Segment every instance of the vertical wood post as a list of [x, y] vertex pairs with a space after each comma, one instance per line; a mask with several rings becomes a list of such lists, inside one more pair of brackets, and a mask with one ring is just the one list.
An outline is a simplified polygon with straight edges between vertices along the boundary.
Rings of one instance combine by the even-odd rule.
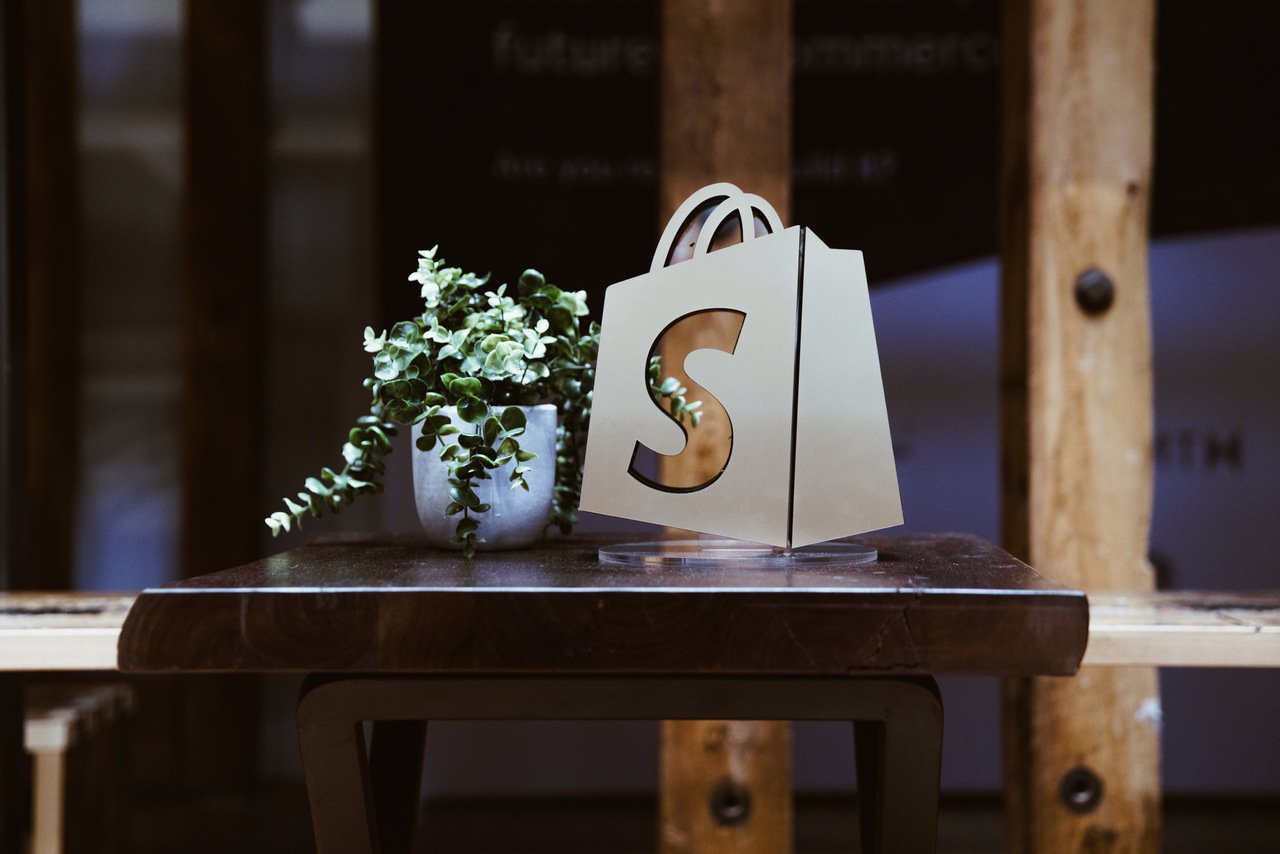
[[24, 322], [16, 322], [17, 316], [25, 317], [25, 257], [21, 247], [25, 245], [25, 217], [15, 208], [24, 191], [22, 123], [18, 117], [24, 99], [20, 83], [22, 79], [16, 4], [0, 2], [0, 588], [11, 589], [18, 581], [16, 567], [24, 554], [19, 532], [25, 529], [25, 419], [19, 414], [25, 410], [22, 374], [25, 364]]
[[[790, 206], [792, 11], [790, 0], [664, 0], [662, 5], [661, 166], [660, 205], [664, 221], [689, 194], [710, 182], [729, 181], [770, 201], [785, 219]], [[792, 848], [790, 725], [784, 722], [664, 721], [660, 770], [660, 849], [667, 854], [733, 852], [740, 854], [783, 854]], [[662, 471], [662, 478], [706, 479], [722, 466], [730, 430], [722, 411], [708, 411], [699, 429], [690, 433], [690, 447], [673, 461], [686, 471]], [[696, 326], [682, 324], [663, 340], [664, 372], [684, 379], [682, 357], [697, 347], [731, 345], [736, 329], [721, 328], [713, 322]], [[697, 396], [697, 385], [685, 382]]]
[[19, 584], [31, 588], [68, 589], [72, 582], [80, 385], [79, 268], [80, 203], [78, 133], [78, 100], [75, 7], [71, 0], [19, 1], [18, 52], [24, 91], [17, 120], [23, 133], [24, 189], [12, 214], [23, 218], [25, 245], [15, 248], [23, 254], [26, 304], [26, 368], [23, 382], [26, 416], [24, 557]]
[[183, 306], [182, 531], [182, 572], [192, 575], [229, 567], [256, 557], [261, 526], [258, 477], [261, 436], [261, 401], [266, 269], [266, 117], [268, 92], [265, 11], [257, 0], [187, 0], [184, 39], [184, 102], [185, 150], [184, 242], [186, 283]]
[[[266, 5], [254, 0], [186, 0], [184, 23], [184, 258], [181, 549], [181, 572], [189, 576], [234, 566], [256, 557], [262, 528], [259, 486], [266, 293], [267, 133], [268, 86]], [[256, 754], [256, 704], [252, 681], [194, 680], [185, 683], [181, 698], [172, 699], [182, 727], [178, 773], [194, 782], [241, 786], [252, 778]]]
[[[1008, 548], [1054, 580], [1090, 591], [1150, 589], [1154, 578], [1146, 557], [1152, 497], [1152, 383], [1147, 278], [1147, 230], [1152, 158], [1153, 1], [1112, 3], [1107, 0], [1011, 0], [1005, 7], [1003, 170], [1002, 363], [1004, 534]], [[1072, 679], [1009, 680], [1005, 689], [1006, 847], [1011, 852], [1156, 852], [1159, 834], [1159, 693], [1154, 669], [1085, 669]]]
[[[662, 7], [660, 109], [660, 207], [662, 222], [694, 191], [712, 182], [727, 181], [769, 200], [786, 223], [790, 208], [792, 41], [792, 0], [745, 0], [728, 4], [711, 0], [665, 0]], [[737, 330], [733, 319], [722, 314], [682, 323], [663, 341], [664, 374], [677, 376], [705, 406], [702, 423], [679, 460], [662, 471], [665, 483], [700, 482], [723, 467], [731, 427], [722, 406], [683, 373], [682, 356], [700, 347], [731, 349]]]
[[[70, 586], [78, 446], [79, 352], [80, 332], [78, 322], [79, 238], [78, 100], [75, 15], [72, 0], [5, 0], [0, 3], [0, 134], [0, 262], [0, 359], [0, 406], [5, 407], [0, 434], [0, 483], [1, 583], [6, 588], [64, 588]], [[30, 774], [23, 746], [24, 680], [22, 674], [0, 674], [0, 854], [23, 852], [28, 821], [25, 809]]]
[[[25, 424], [21, 423], [24, 395], [21, 376], [25, 362], [24, 323], [14, 319], [25, 314], [25, 219], [19, 205], [25, 183], [21, 107], [23, 100], [20, 27], [21, 19], [15, 2], [0, 2], [0, 209], [0, 435], [0, 550], [0, 588], [9, 589], [19, 581], [18, 568], [25, 552], [18, 533], [25, 528]], [[25, 846], [26, 816], [23, 809], [29, 774], [23, 743], [24, 686], [22, 674], [0, 674], [0, 854], [22, 854]]]

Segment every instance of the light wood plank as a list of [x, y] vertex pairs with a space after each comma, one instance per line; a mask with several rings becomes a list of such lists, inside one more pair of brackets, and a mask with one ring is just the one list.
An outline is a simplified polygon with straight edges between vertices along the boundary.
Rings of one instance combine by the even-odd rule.
[[116, 649], [120, 633], [119, 627], [95, 629], [36, 629], [16, 630], [0, 629], [0, 671], [116, 671]]
[[[790, 206], [792, 9], [790, 0], [746, 0], [729, 4], [715, 0], [664, 0], [662, 7], [661, 158], [661, 223], [694, 191], [712, 182], [727, 181], [769, 200], [786, 222]], [[682, 852], [784, 854], [792, 848], [790, 725], [779, 722], [667, 721], [662, 726], [660, 849], [667, 854]], [[691, 389], [690, 399], [704, 399], [703, 425], [691, 434], [689, 447], [659, 473], [664, 484], [699, 483], [723, 467], [730, 430], [725, 412], [682, 373], [682, 356], [699, 347], [727, 348], [738, 329], [719, 313], [720, 320], [696, 325], [683, 323], [663, 340], [664, 373], [677, 375]], [[708, 805], [714, 789], [727, 779], [750, 793], [751, 809], [741, 822], [727, 826], [716, 822]]]
[[1230, 667], [1280, 667], [1280, 591], [1252, 593], [1222, 593], [1196, 592], [1090, 597], [1090, 622], [1089, 643], [1084, 660], [1085, 666]]
[[[1112, 3], [1107, 0], [1013, 0], [1005, 5], [1003, 166], [1002, 363], [1005, 545], [1049, 578], [1088, 591], [1149, 591], [1154, 578], [1146, 559], [1152, 491], [1152, 402], [1146, 244], [1151, 171], [1154, 8], [1152, 0]], [[1011, 680], [1005, 685], [1006, 846], [1011, 852], [1152, 852], [1159, 847], [1159, 695], [1155, 669], [1085, 667], [1073, 680]], [[1090, 267], [1104, 271], [1116, 285], [1110, 309], [1090, 316], [1075, 302], [1074, 281]], [[1066, 793], [1073, 780], [1101, 786], [1097, 802], [1074, 805]]]
[[0, 671], [83, 671], [116, 670], [116, 646], [125, 617], [135, 597], [127, 594], [115, 595], [64, 593], [13, 593], [0, 595]]

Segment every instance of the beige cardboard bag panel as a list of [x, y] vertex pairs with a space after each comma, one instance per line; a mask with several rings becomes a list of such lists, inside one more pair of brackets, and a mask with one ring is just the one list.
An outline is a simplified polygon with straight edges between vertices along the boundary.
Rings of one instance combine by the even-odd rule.
[[[660, 241], [650, 272], [607, 288], [581, 500], [583, 510], [782, 547], [797, 547], [901, 524], [902, 511], [861, 251], [829, 249], [813, 232], [797, 225], [786, 229], [769, 203], [730, 184], [713, 184], [692, 195], [671, 218]], [[687, 441], [681, 426], [649, 396], [646, 363], [667, 328], [689, 315], [717, 311], [741, 316], [741, 328], [731, 352], [703, 348], [687, 354], [685, 372], [722, 403], [732, 424], [732, 445], [724, 470], [701, 485], [674, 489], [654, 482], [635, 467], [643, 447], [662, 455], [679, 455]], [[713, 235], [736, 217], [739, 222], [763, 226], [742, 228], [743, 242], [710, 252]], [[691, 259], [673, 263], [677, 238], [698, 229]]]

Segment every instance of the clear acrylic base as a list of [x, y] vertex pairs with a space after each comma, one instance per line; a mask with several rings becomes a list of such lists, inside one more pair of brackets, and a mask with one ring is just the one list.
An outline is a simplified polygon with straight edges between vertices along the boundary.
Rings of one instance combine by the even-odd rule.
[[832, 541], [789, 550], [741, 540], [704, 538], [665, 540], [619, 544], [601, 547], [599, 551], [599, 561], [605, 564], [678, 568], [706, 567], [731, 562], [737, 566], [791, 568], [867, 564], [877, 561], [879, 551], [874, 547], [842, 541]]

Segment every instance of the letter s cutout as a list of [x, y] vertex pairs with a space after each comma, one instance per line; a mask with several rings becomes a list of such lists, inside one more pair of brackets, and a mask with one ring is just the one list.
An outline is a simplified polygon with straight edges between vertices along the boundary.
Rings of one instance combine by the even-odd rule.
[[[688, 432], [656, 399], [652, 403], [669, 419], [676, 422], [686, 439], [686, 446], [679, 454], [671, 455], [660, 454], [648, 448], [639, 441], [635, 442], [627, 472], [638, 481], [653, 489], [674, 494], [694, 493], [710, 486], [727, 470], [732, 454], [733, 444], [732, 418], [725, 409], [729, 422], [729, 445], [724, 462], [717, 473], [701, 483], [685, 487], [675, 487], [660, 483], [648, 477], [639, 470], [637, 462], [642, 451], [647, 451], [665, 459], [673, 459], [686, 451], [688, 444]], [[738, 321], [733, 342], [728, 348], [715, 347], [731, 354], [735, 352], [746, 317], [745, 313], [736, 309], [717, 308], [700, 310], [680, 316], [665, 326], [655, 339], [650, 350], [650, 355], [656, 352], [663, 338], [673, 327], [689, 318], [707, 315], [718, 315], [727, 316]], [[647, 357], [642, 372], [646, 394], [648, 389]], [[705, 396], [714, 399], [710, 392], [704, 389]]]

